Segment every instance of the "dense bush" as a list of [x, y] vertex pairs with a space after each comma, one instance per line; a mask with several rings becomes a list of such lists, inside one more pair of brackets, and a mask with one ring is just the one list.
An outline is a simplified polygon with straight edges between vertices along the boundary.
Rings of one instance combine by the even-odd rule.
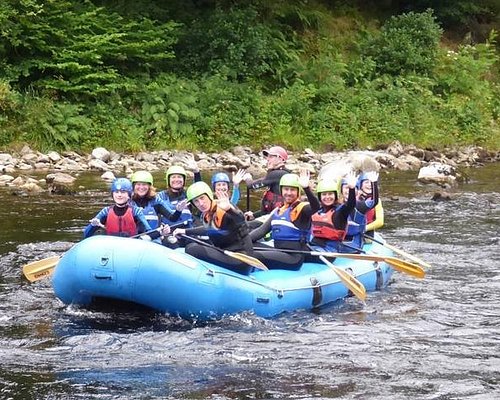
[[217, 151], [241, 144], [260, 148], [270, 143], [280, 143], [292, 149], [344, 149], [388, 144], [394, 140], [432, 147], [459, 144], [483, 144], [500, 149], [499, 117], [500, 113], [499, 56], [494, 32], [487, 42], [449, 47], [440, 46], [441, 30], [432, 11], [412, 12], [391, 17], [380, 28], [344, 1], [307, 3], [297, 0], [273, 2], [253, 1], [153, 2], [131, 1], [80, 1], [4, 0], [0, 7], [0, 147], [26, 141], [38, 149], [89, 149], [100, 144], [119, 151], [135, 151], [160, 148]]

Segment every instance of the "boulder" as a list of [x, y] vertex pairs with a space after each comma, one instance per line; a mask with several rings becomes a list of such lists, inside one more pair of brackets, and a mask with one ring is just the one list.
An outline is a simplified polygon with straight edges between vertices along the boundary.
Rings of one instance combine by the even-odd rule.
[[110, 160], [111, 154], [108, 150], [102, 147], [99, 147], [92, 150], [91, 157], [92, 159], [97, 160], [104, 162], [106, 162]]
[[456, 170], [452, 166], [445, 164], [436, 162], [432, 162], [427, 165], [421, 168], [418, 174], [417, 180], [422, 183], [427, 184], [433, 183], [444, 187], [448, 186], [452, 186], [456, 184]]
[[51, 173], [46, 176], [45, 180], [48, 186], [49, 193], [54, 194], [71, 194], [75, 192], [72, 187], [76, 179], [77, 178], [65, 173], [57, 172], [55, 173]]

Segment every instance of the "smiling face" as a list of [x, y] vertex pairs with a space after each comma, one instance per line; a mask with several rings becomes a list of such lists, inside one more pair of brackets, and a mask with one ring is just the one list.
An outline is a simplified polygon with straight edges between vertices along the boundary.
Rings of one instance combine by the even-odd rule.
[[192, 200], [192, 203], [197, 207], [200, 212], [204, 213], [210, 210], [212, 205], [212, 200], [205, 194], [203, 194], [199, 196]]
[[284, 201], [287, 204], [291, 204], [295, 202], [298, 199], [299, 195], [299, 191], [300, 190], [295, 187], [287, 186], [282, 186], [281, 190]]
[[175, 191], [180, 191], [184, 186], [184, 176], [179, 174], [172, 174], [170, 175], [169, 176], [169, 187]]
[[372, 182], [371, 184], [370, 180], [366, 179], [361, 182], [361, 191], [365, 193], [366, 194], [371, 194], [372, 192]]
[[121, 206], [123, 206], [127, 204], [130, 198], [130, 197], [127, 191], [117, 190], [119, 191], [114, 191], [112, 194], [113, 199], [116, 205]]
[[214, 186], [215, 193], [216, 192], [227, 192], [229, 191], [229, 187], [227, 182], [216, 182]]
[[148, 193], [150, 189], [150, 185], [148, 183], [140, 182], [135, 182], [134, 185], [134, 194], [138, 195], [140, 197], [145, 197]]
[[332, 191], [328, 192], [323, 192], [321, 193], [320, 200], [323, 206], [333, 206], [336, 200], [336, 192], [330, 192]]

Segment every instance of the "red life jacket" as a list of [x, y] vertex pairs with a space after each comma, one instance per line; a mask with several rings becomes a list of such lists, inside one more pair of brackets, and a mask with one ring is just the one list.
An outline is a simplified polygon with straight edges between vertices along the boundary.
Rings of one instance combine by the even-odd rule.
[[123, 216], [118, 216], [115, 212], [112, 205], [109, 209], [106, 222], [106, 231], [107, 235], [129, 237], [137, 234], [137, 226], [135, 222], [131, 206], [127, 206], [127, 210]]
[[376, 215], [375, 208], [371, 208], [373, 209], [369, 209], [365, 214], [366, 218], [366, 223], [368, 224], [374, 221], [376, 217]]
[[261, 202], [261, 210], [266, 213], [270, 213], [271, 211], [277, 207], [282, 207], [284, 204], [283, 197], [279, 194], [277, 194], [271, 191], [272, 190], [267, 190], [264, 194], [264, 195]]
[[335, 228], [333, 224], [333, 216], [335, 212], [335, 208], [332, 208], [326, 212], [317, 212], [312, 215], [312, 233], [313, 237], [318, 238], [324, 239], [328, 240], [341, 241], [345, 238], [346, 234], [346, 230], [340, 230]]

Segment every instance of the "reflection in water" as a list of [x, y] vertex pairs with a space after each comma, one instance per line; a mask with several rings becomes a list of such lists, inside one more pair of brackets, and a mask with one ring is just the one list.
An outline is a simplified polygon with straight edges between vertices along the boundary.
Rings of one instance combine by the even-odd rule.
[[430, 201], [434, 190], [415, 184], [415, 173], [382, 175], [382, 191], [386, 215], [385, 235], [391, 243], [431, 263], [433, 267], [423, 281], [395, 273], [393, 283], [383, 292], [370, 293], [364, 305], [353, 297], [315, 313], [300, 311], [267, 320], [245, 313], [209, 323], [188, 322], [128, 304], [112, 304], [87, 310], [63, 306], [53, 295], [49, 279], [29, 284], [20, 277], [21, 266], [28, 262], [62, 253], [81, 237], [81, 230], [91, 216], [109, 201], [108, 189], [91, 176], [82, 176], [79, 183], [89, 188], [74, 197], [19, 197], [0, 191], [3, 206], [0, 216], [6, 223], [0, 233], [0, 398], [223, 398], [242, 399], [247, 398], [440, 399], [491, 399], [500, 397], [500, 378], [498, 372], [500, 348], [500, 283], [498, 243], [500, 200], [494, 177], [497, 165], [468, 171], [469, 181], [451, 192], [452, 201], [438, 203]]

